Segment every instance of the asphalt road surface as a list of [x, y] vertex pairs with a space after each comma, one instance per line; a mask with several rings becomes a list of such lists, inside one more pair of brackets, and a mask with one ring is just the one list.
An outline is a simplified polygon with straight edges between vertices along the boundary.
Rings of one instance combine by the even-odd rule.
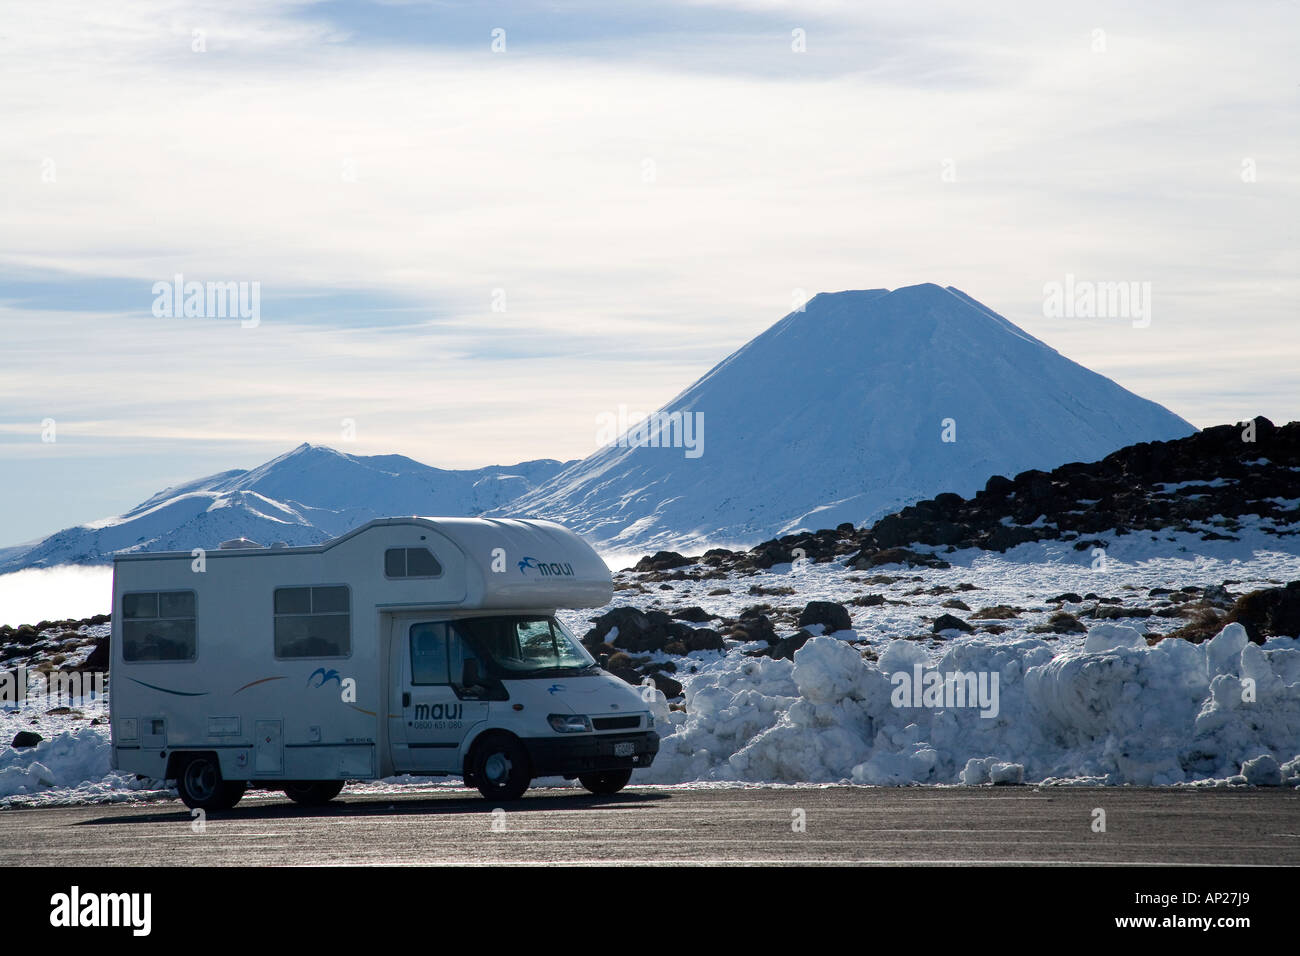
[[[1122, 788], [772, 788], [712, 789], [631, 788], [613, 797], [594, 797], [581, 790], [539, 789], [494, 813], [494, 806], [471, 791], [426, 790], [396, 795], [345, 794], [327, 808], [300, 808], [277, 794], [250, 793], [233, 811], [208, 816], [204, 832], [195, 832], [190, 813], [178, 801], [0, 811], [0, 867], [53, 865], [506, 864], [988, 864], [1300, 864], [1300, 792], [1293, 790], [1165, 790]], [[1105, 812], [1105, 832], [1093, 832], [1097, 808]]]

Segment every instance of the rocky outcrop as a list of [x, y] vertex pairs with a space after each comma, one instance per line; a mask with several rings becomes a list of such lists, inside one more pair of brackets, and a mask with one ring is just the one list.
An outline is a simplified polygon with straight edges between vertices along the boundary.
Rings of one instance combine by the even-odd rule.
[[638, 561], [633, 570], [643, 572], [672, 570], [696, 563], [695, 559], [688, 558], [676, 552], [668, 551], [660, 551], [652, 555], [644, 557]]
[[1180, 440], [1132, 445], [1094, 463], [1071, 463], [1049, 472], [1025, 471], [1011, 479], [994, 475], [972, 499], [947, 494], [917, 503], [879, 521], [868, 531], [861, 550], [848, 563], [877, 554], [878, 550], [919, 544], [1004, 551], [1024, 542], [1049, 539], [1074, 541], [1081, 550], [1103, 543], [1087, 538], [1098, 533], [1173, 530], [1198, 533], [1206, 540], [1231, 539], [1241, 516], [1250, 514], [1273, 520], [1279, 535], [1300, 534], [1300, 509], [1294, 502], [1298, 483], [1295, 470], [1300, 464], [1300, 421], [1278, 428], [1262, 417], [1247, 425], [1218, 426]]
[[943, 614], [934, 620], [932, 627], [932, 631], [936, 634], [951, 630], [969, 633], [974, 630], [972, 626], [965, 621], [951, 614]]
[[1107, 545], [1096, 535], [1179, 531], [1197, 534], [1204, 540], [1233, 540], [1244, 514], [1264, 518], [1262, 530], [1282, 537], [1300, 535], [1300, 476], [1300, 421], [1279, 427], [1261, 416], [1247, 423], [1216, 426], [1178, 440], [1132, 444], [1096, 462], [1067, 464], [1048, 472], [1030, 469], [1011, 478], [994, 474], [971, 499], [947, 492], [909, 506], [862, 529], [846, 522], [832, 529], [786, 535], [738, 553], [714, 548], [696, 559], [662, 552], [637, 564], [662, 568], [668, 560], [681, 578], [717, 577], [726, 572], [752, 572], [802, 560], [823, 563], [839, 559], [856, 571], [894, 563], [917, 567], [948, 567], [943, 558], [915, 547], [1005, 550], [1030, 541], [1065, 540], [1081, 551]]
[[819, 623], [823, 628], [823, 632], [828, 634], [852, 628], [850, 613], [842, 604], [829, 601], [809, 601], [798, 618], [798, 626], [802, 628]]
[[1250, 639], [1256, 643], [1263, 643], [1264, 639], [1271, 636], [1300, 637], [1300, 581], [1293, 581], [1283, 588], [1272, 588], [1254, 591], [1239, 598], [1228, 615], [1227, 622], [1239, 622], [1244, 626]]
[[1269, 588], [1252, 591], [1237, 598], [1226, 613], [1218, 609], [1223, 606], [1217, 591], [1227, 592], [1222, 588], [1207, 588], [1195, 602], [1188, 602], [1180, 608], [1180, 616], [1191, 616], [1192, 622], [1164, 636], [1178, 638], [1198, 643], [1213, 637], [1229, 623], [1239, 623], [1243, 625], [1251, 642], [1262, 645], [1269, 636], [1300, 637], [1300, 581], [1292, 581], [1284, 587]]

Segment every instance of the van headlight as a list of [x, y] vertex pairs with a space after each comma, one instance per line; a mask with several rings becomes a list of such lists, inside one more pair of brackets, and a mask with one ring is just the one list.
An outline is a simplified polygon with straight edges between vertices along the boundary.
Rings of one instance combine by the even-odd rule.
[[553, 714], [548, 716], [548, 721], [553, 729], [558, 733], [572, 733], [591, 732], [592, 726], [589, 717], [582, 715], [570, 715]]

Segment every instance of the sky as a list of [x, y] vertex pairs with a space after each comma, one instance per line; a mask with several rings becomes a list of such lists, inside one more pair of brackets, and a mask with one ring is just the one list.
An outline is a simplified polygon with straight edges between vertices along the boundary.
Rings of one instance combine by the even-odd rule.
[[[755, 0], [525, 3], [69, 0], [8, 5], [0, 36], [0, 547], [124, 511], [168, 484], [264, 461], [307, 440], [356, 454], [400, 453], [442, 468], [583, 457], [595, 449], [598, 419], [622, 406], [649, 413], [815, 292], [935, 283], [959, 287], [1069, 357], [1204, 427], [1261, 413], [1278, 422], [1299, 418], [1300, 81], [1294, 57], [1300, 2], [1148, 4], [784, 3]], [[1150, 321], [1048, 314], [1045, 287], [1071, 281], [1136, 283], [1150, 290]], [[165, 315], [157, 288], [182, 281], [238, 284], [257, 315]]]

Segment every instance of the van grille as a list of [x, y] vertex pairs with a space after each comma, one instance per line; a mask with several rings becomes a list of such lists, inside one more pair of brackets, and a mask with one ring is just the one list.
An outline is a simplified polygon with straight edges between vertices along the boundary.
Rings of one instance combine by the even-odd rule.
[[636, 715], [630, 716], [608, 717], [594, 717], [592, 722], [594, 730], [610, 730], [636, 728], [640, 723], [640, 717]]

